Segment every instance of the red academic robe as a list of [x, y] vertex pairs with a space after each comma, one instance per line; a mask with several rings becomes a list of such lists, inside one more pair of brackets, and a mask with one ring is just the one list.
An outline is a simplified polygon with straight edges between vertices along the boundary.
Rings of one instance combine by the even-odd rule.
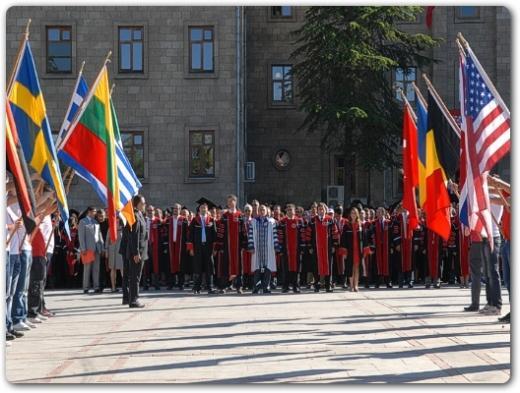
[[188, 226], [188, 221], [185, 217], [181, 216], [177, 216], [177, 231], [175, 240], [174, 235], [173, 216], [168, 218], [169, 230], [169, 242], [170, 264], [170, 272], [173, 274], [180, 272], [184, 267], [186, 256], [187, 247], [186, 246], [186, 230]]
[[68, 268], [68, 273], [70, 276], [74, 276], [75, 265], [78, 260], [77, 255], [77, 251], [79, 248], [78, 232], [78, 228], [77, 227], [73, 228], [70, 228], [70, 240], [64, 230], [60, 233], [60, 237], [65, 240], [66, 252], [66, 260]]
[[153, 273], [158, 274], [159, 272], [159, 242], [160, 244], [159, 235], [159, 228], [161, 223], [161, 219], [157, 217], [154, 217], [151, 222], [150, 227], [150, 233], [149, 240], [152, 259], [152, 269]]
[[389, 234], [390, 220], [384, 219], [377, 219], [374, 221], [375, 229], [375, 245], [376, 261], [377, 265], [378, 275], [383, 276], [389, 276]]
[[280, 222], [278, 240], [282, 247], [283, 252], [287, 261], [289, 272], [298, 272], [299, 266], [300, 254], [302, 249], [301, 232], [303, 225], [303, 220], [297, 216], [292, 219], [285, 217]]
[[217, 275], [220, 277], [235, 276], [240, 274], [240, 255], [241, 233], [243, 230], [243, 222], [241, 217], [242, 213], [238, 210], [236, 212], [232, 213], [228, 211], [225, 212], [217, 223], [217, 240], [214, 244], [215, 250], [220, 252], [217, 258], [218, 263], [217, 270]]
[[307, 230], [309, 234], [307, 238], [310, 239], [309, 246], [313, 251], [318, 270], [318, 275], [323, 276], [331, 275], [330, 267], [330, 259], [333, 254], [333, 248], [339, 246], [339, 240], [337, 228], [332, 217], [325, 215], [321, 220], [317, 214], [311, 220]]
[[408, 272], [412, 270], [412, 252], [413, 228], [411, 228], [409, 224], [409, 220], [407, 215], [403, 213], [398, 215], [401, 228], [401, 264], [402, 272]]
[[468, 234], [465, 234], [465, 228], [463, 224], [459, 221], [458, 223], [459, 227], [459, 251], [461, 276], [467, 276], [470, 274], [469, 263], [470, 235], [468, 230]]

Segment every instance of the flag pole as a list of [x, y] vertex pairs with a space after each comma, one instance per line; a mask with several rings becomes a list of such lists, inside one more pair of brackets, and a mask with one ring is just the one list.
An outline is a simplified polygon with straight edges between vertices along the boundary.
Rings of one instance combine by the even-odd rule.
[[429, 79], [426, 74], [422, 74], [422, 76], [425, 81], [427, 85], [428, 90], [431, 94], [441, 110], [441, 111], [453, 130], [460, 139], [461, 136], [461, 132], [460, 128], [456, 122], [453, 117], [449, 112], [442, 99], [437, 92]]
[[400, 95], [404, 103], [407, 107], [410, 113], [415, 125], [417, 122], [417, 117], [411, 105], [407, 99], [401, 87], [396, 88], [396, 89]]
[[72, 127], [76, 125], [78, 120], [81, 116], [86, 108], [86, 104], [90, 101], [99, 82], [101, 74], [101, 70], [105, 67], [108, 62], [110, 62], [110, 58], [112, 54], [112, 51], [109, 51], [104, 61], [100, 71], [98, 74], [94, 83], [91, 87], [87, 95], [78, 109], [75, 116], [69, 125], [65, 133], [65, 137], [61, 140], [59, 146], [57, 146], [57, 150], [61, 150], [60, 148], [67, 140], [70, 133], [68, 132]]
[[420, 90], [415, 83], [416, 82], [412, 82], [412, 85], [416, 94], [416, 95], [423, 106], [427, 109], [428, 107], [427, 101], [425, 99]]
[[21, 58], [22, 51], [29, 37], [29, 30], [32, 20], [33, 19], [29, 18], [24, 32], [23, 38], [20, 43], [15, 62], [14, 67], [11, 73], [9, 80], [7, 91], [7, 96], [9, 96], [11, 92], [14, 83], [14, 79], [18, 71]]
[[489, 77], [480, 63], [477, 57], [472, 50], [469, 44], [465, 39], [461, 33], [459, 32], [457, 36], [467, 53], [471, 57], [483, 79], [499, 104], [507, 114], [510, 117], [510, 113], [509, 109], [503, 100]]
[[63, 139], [63, 135], [65, 131], [65, 125], [67, 121], [67, 116], [71, 110], [75, 94], [81, 78], [85, 64], [85, 61], [83, 61], [77, 77], [69, 103], [67, 110], [60, 129], [60, 132], [56, 141], [56, 145], [59, 145], [62, 139]]

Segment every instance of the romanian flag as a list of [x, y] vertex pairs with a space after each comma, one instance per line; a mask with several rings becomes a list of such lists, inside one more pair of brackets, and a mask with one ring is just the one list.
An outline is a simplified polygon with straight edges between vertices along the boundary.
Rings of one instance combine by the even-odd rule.
[[120, 198], [115, 153], [116, 144], [110, 99], [110, 91], [107, 66], [105, 65], [101, 70], [90, 93], [85, 100], [75, 121], [70, 127], [59, 147], [59, 156], [65, 163], [75, 170], [92, 185], [99, 195], [105, 195], [108, 207], [109, 229], [111, 240], [115, 241], [117, 237], [117, 223], [116, 218], [117, 212], [120, 208]]
[[24, 156], [28, 163], [49, 185], [55, 192], [61, 216], [68, 232], [68, 208], [66, 195], [49, 124], [46, 112], [46, 108], [29, 42], [26, 38], [23, 43], [17, 63], [12, 84], [8, 92], [8, 100]]
[[426, 137], [428, 130], [428, 112], [421, 100], [417, 100], [417, 157], [418, 165], [419, 183], [418, 187], [419, 195], [419, 206], [423, 209], [426, 198]]
[[450, 199], [447, 188], [447, 179], [445, 170], [439, 157], [444, 157], [448, 154], [441, 150], [445, 148], [444, 144], [438, 142], [447, 132], [452, 133], [452, 130], [448, 128], [443, 128], [445, 124], [443, 114], [429, 92], [428, 101], [428, 131], [426, 137], [426, 161], [425, 172], [426, 194], [425, 202], [423, 208], [426, 215], [426, 226], [447, 241], [451, 232], [450, 211]]
[[417, 129], [410, 112], [408, 105], [404, 105], [403, 122], [403, 148], [402, 152], [403, 162], [403, 207], [408, 211], [409, 223], [408, 230], [413, 231], [417, 226], [419, 221], [417, 207], [415, 192], [415, 188], [419, 182], [417, 150]]
[[7, 170], [12, 173], [18, 201], [21, 209], [24, 225], [27, 233], [31, 234], [36, 227], [36, 223], [34, 218], [35, 206], [35, 200], [30, 177], [23, 153], [19, 143], [16, 127], [9, 104], [6, 104], [6, 146]]

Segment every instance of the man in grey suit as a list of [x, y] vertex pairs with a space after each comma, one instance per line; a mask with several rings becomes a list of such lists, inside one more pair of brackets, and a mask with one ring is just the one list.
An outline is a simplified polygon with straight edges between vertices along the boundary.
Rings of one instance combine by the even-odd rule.
[[100, 255], [104, 248], [104, 243], [99, 224], [95, 218], [96, 212], [96, 208], [90, 206], [87, 209], [87, 215], [80, 221], [78, 229], [78, 235], [80, 246], [80, 251], [84, 252], [88, 250], [94, 251], [95, 257], [93, 262], [83, 264], [83, 289], [84, 293], [88, 293], [90, 286], [90, 278], [92, 275], [93, 286], [96, 293], [100, 293], [99, 279], [100, 259]]
[[145, 206], [145, 198], [141, 195], [137, 195], [133, 197], [132, 202], [134, 208], [135, 222], [131, 227], [127, 225], [124, 230], [121, 244], [121, 248], [124, 253], [123, 276], [123, 305], [128, 304], [130, 308], [141, 308], [145, 306], [138, 301], [139, 295], [139, 284], [144, 264], [148, 259], [148, 243], [149, 235], [146, 220], [144, 216]]

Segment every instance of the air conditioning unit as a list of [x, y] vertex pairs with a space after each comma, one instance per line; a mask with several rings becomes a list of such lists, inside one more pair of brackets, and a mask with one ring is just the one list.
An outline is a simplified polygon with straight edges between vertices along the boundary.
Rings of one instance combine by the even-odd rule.
[[254, 182], [255, 180], [255, 162], [249, 161], [250, 162], [245, 162], [244, 179], [245, 182]]
[[336, 206], [339, 204], [343, 204], [344, 200], [344, 186], [340, 186], [331, 185], [327, 186], [327, 204], [329, 207]]

